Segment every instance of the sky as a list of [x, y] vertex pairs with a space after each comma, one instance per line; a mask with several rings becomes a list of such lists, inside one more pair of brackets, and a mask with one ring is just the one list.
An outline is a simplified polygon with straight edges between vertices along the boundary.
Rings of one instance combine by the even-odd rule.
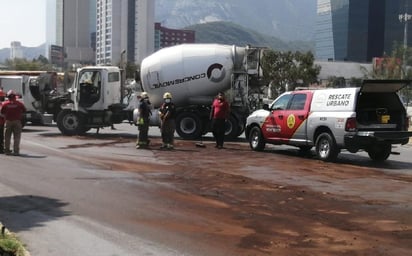
[[21, 41], [22, 46], [33, 47], [39, 46], [46, 41], [46, 24], [46, 0], [0, 0], [0, 49], [9, 48], [12, 41]]

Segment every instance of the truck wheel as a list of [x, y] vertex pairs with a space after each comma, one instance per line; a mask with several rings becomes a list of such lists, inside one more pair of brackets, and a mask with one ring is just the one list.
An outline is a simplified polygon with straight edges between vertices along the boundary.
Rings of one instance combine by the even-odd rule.
[[385, 161], [390, 156], [392, 148], [391, 144], [384, 144], [386, 145], [382, 145], [374, 146], [368, 149], [367, 152], [370, 158], [375, 161]]
[[85, 129], [81, 119], [80, 114], [69, 110], [63, 110], [58, 114], [57, 119], [57, 125], [62, 134], [71, 136], [79, 134], [84, 133]]
[[232, 116], [230, 116], [227, 121], [225, 125], [225, 138], [228, 140], [232, 140], [238, 137], [239, 127], [237, 120]]
[[239, 124], [238, 127], [237, 137], [238, 137], [243, 134], [244, 130], [245, 132], [245, 128], [244, 124]]
[[249, 144], [252, 150], [257, 151], [263, 151], [266, 143], [262, 135], [260, 128], [255, 126], [251, 130], [248, 137], [249, 137]]
[[323, 161], [332, 161], [336, 160], [338, 153], [339, 155], [339, 150], [334, 139], [330, 133], [324, 132], [326, 133], [321, 133], [316, 140], [316, 154], [319, 159]]
[[202, 133], [202, 123], [199, 117], [195, 114], [191, 112], [184, 112], [180, 114], [179, 114], [176, 119], [176, 131], [181, 138], [191, 140], [191, 139], [195, 139], [200, 137]]

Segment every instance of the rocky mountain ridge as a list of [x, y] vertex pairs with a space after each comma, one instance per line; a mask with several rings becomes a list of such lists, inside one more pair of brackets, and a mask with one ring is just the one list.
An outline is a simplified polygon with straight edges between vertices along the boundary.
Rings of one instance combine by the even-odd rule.
[[[192, 26], [198, 24], [205, 24], [209, 22], [217, 21], [230, 22], [255, 31], [266, 36], [276, 38], [288, 43], [294, 41], [312, 41], [316, 15], [316, 4], [317, 0], [261, 0], [252, 2], [249, 0], [210, 0], [206, 1], [198, 0], [156, 0], [155, 6], [156, 10], [155, 22], [161, 22], [163, 26], [171, 28], [183, 28]], [[45, 55], [44, 50], [44, 44], [37, 47], [23, 47], [24, 56], [28, 59], [36, 58], [40, 55]], [[0, 49], [0, 63], [10, 57], [10, 48]]]
[[293, 41], [297, 40], [308, 41], [312, 41], [316, 17], [316, 6], [317, 0], [261, 0], [257, 1], [243, 0], [210, 0], [206, 1], [200, 0], [156, 0], [156, 21], [161, 22], [163, 26], [173, 28], [182, 28], [193, 25], [216, 21], [224, 21], [231, 22], [267, 35], [276, 37], [285, 41]]

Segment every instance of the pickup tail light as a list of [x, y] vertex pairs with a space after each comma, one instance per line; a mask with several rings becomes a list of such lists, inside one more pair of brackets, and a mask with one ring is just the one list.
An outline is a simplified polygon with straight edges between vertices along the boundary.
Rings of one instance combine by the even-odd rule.
[[352, 132], [357, 130], [356, 123], [356, 118], [354, 117], [350, 117], [352, 118], [348, 118], [346, 121], [345, 127], [345, 131], [347, 131]]
[[406, 116], [405, 121], [405, 130], [408, 131], [409, 130], [410, 122], [410, 117], [408, 116]]

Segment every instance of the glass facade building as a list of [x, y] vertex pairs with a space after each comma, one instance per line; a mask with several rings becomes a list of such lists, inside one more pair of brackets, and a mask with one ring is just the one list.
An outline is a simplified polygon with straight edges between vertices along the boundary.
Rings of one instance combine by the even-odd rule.
[[[372, 58], [379, 57], [391, 53], [395, 42], [404, 43], [404, 34], [405, 22], [400, 21], [399, 15], [404, 14], [409, 12], [408, 7], [412, 7], [412, 0], [318, 0], [316, 34], [316, 59], [321, 60], [353, 61], [358, 62], [371, 62]], [[408, 45], [412, 45], [412, 25], [407, 28]]]
[[155, 10], [154, 1], [150, 0], [97, 0], [97, 8], [96, 53], [96, 64], [101, 65], [117, 65], [126, 62], [140, 63], [142, 59], [150, 54], [154, 52], [154, 14]]

